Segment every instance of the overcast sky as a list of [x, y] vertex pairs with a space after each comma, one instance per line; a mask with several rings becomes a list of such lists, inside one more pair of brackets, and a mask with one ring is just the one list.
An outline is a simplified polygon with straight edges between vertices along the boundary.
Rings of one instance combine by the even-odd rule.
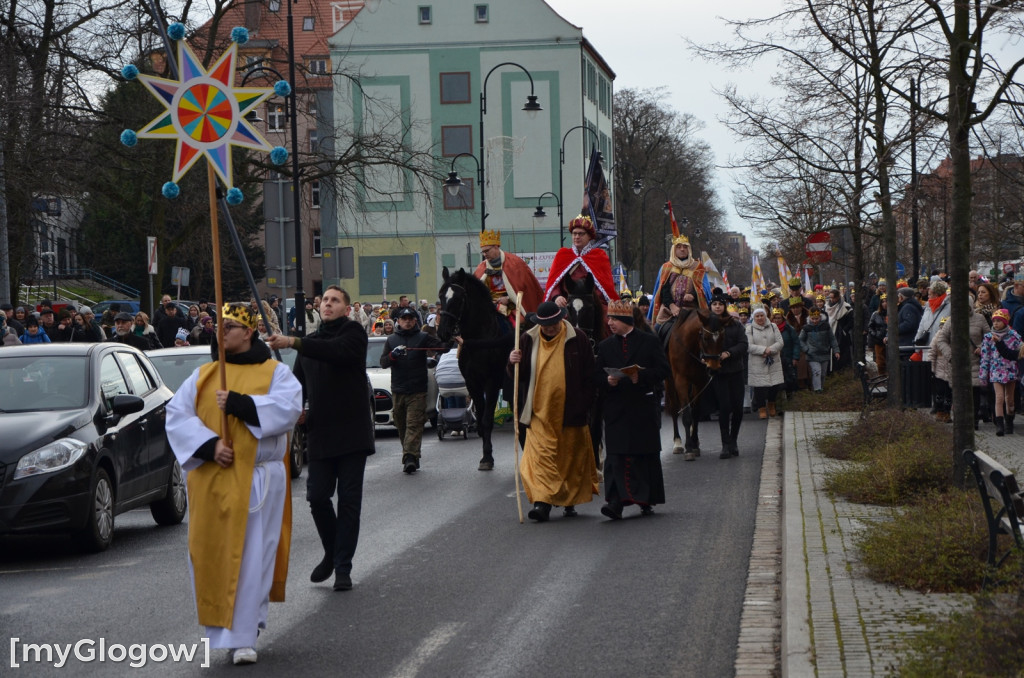
[[[769, 93], [765, 85], [772, 74], [769, 66], [735, 73], [693, 57], [685, 48], [684, 37], [703, 42], [726, 40], [731, 37], [722, 17], [737, 19], [770, 16], [783, 6], [781, 0], [728, 0], [717, 2], [685, 0], [546, 0], [566, 20], [583, 28], [584, 35], [605, 59], [616, 74], [615, 89], [665, 87], [668, 94], [667, 105], [680, 112], [692, 114], [706, 124], [700, 135], [714, 150], [716, 164], [722, 167], [731, 156], [739, 156], [744, 149], [718, 121], [727, 111], [724, 101], [713, 91], [734, 82], [742, 93]], [[748, 224], [737, 216], [732, 199], [733, 183], [727, 170], [719, 168], [715, 188], [729, 228], [746, 234], [749, 241], [754, 235]]]

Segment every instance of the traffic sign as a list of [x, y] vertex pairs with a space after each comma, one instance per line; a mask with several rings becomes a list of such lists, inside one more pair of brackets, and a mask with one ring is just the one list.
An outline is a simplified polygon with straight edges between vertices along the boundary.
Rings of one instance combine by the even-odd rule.
[[904, 265], [899, 261], [895, 261], [897, 277], [901, 278], [905, 276], [906, 270]]
[[830, 233], [827, 231], [820, 231], [810, 235], [806, 241], [805, 250], [808, 258], [812, 261], [819, 263], [831, 261], [832, 255], [830, 241]]

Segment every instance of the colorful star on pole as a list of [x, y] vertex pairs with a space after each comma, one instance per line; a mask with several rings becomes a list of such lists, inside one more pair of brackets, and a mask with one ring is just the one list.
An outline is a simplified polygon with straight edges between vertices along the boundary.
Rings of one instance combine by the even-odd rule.
[[244, 116], [275, 91], [271, 88], [234, 87], [238, 43], [233, 43], [207, 72], [185, 41], [179, 41], [178, 54], [180, 81], [142, 75], [137, 77], [166, 109], [138, 133], [139, 138], [175, 139], [177, 143], [172, 181], [177, 182], [195, 163], [203, 155], [227, 187], [233, 187], [231, 153], [231, 145], [270, 152], [272, 147]]

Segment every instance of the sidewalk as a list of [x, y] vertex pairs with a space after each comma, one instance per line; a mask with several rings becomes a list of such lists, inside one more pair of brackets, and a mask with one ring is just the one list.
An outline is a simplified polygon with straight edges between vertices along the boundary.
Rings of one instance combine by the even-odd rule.
[[[923, 614], [946, 614], [971, 600], [967, 595], [924, 594], [869, 580], [858, 561], [855, 540], [866, 519], [886, 516], [890, 509], [854, 504], [829, 496], [823, 489], [825, 471], [839, 462], [822, 457], [809, 443], [827, 431], [859, 416], [855, 413], [818, 413], [788, 412], [781, 423], [782, 497], [781, 536], [781, 675], [786, 676], [886, 676], [898, 660], [896, 648], [903, 635], [921, 630], [916, 620]], [[976, 433], [976, 446], [1014, 471], [1024, 469], [1024, 439], [1018, 435], [996, 438], [992, 424], [982, 424], [982, 430]], [[756, 531], [747, 591], [750, 602], [751, 582], [764, 575], [764, 562], [754, 559], [759, 545]], [[766, 441], [764, 466], [769, 467], [774, 420]], [[762, 496], [766, 486], [762, 473]], [[741, 628], [741, 657], [744, 632]], [[741, 673], [738, 658], [737, 675]]]

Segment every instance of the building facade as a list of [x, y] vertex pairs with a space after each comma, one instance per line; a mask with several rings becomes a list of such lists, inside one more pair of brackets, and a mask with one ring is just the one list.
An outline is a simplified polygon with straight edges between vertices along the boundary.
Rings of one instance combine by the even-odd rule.
[[[501, 230], [503, 248], [540, 263], [563, 243], [556, 203], [561, 201], [566, 225], [582, 208], [584, 175], [592, 145], [602, 150], [606, 168], [612, 165], [612, 85], [614, 73], [576, 27], [541, 0], [483, 4], [466, 0], [428, 0], [423, 3], [383, 3], [374, 13], [364, 9], [329, 38], [331, 67], [348, 75], [334, 77], [334, 138], [358, 141], [381, 135], [401, 137], [411, 152], [433, 155], [433, 176], [395, 165], [366, 164], [354, 185], [339, 186], [330, 199], [336, 207], [336, 221], [322, 230], [326, 254], [353, 247], [355, 281], [340, 281], [360, 301], [405, 295], [433, 300], [441, 282], [441, 268], [475, 267], [479, 260], [478, 240], [485, 201], [487, 230]], [[442, 181], [452, 171], [464, 182], [454, 196], [443, 189]], [[521, 110], [530, 96], [531, 90], [543, 110], [531, 115]], [[533, 217], [538, 204], [543, 204], [546, 218]], [[481, 136], [481, 97], [487, 99]], [[483, 192], [479, 187], [482, 162]]]

